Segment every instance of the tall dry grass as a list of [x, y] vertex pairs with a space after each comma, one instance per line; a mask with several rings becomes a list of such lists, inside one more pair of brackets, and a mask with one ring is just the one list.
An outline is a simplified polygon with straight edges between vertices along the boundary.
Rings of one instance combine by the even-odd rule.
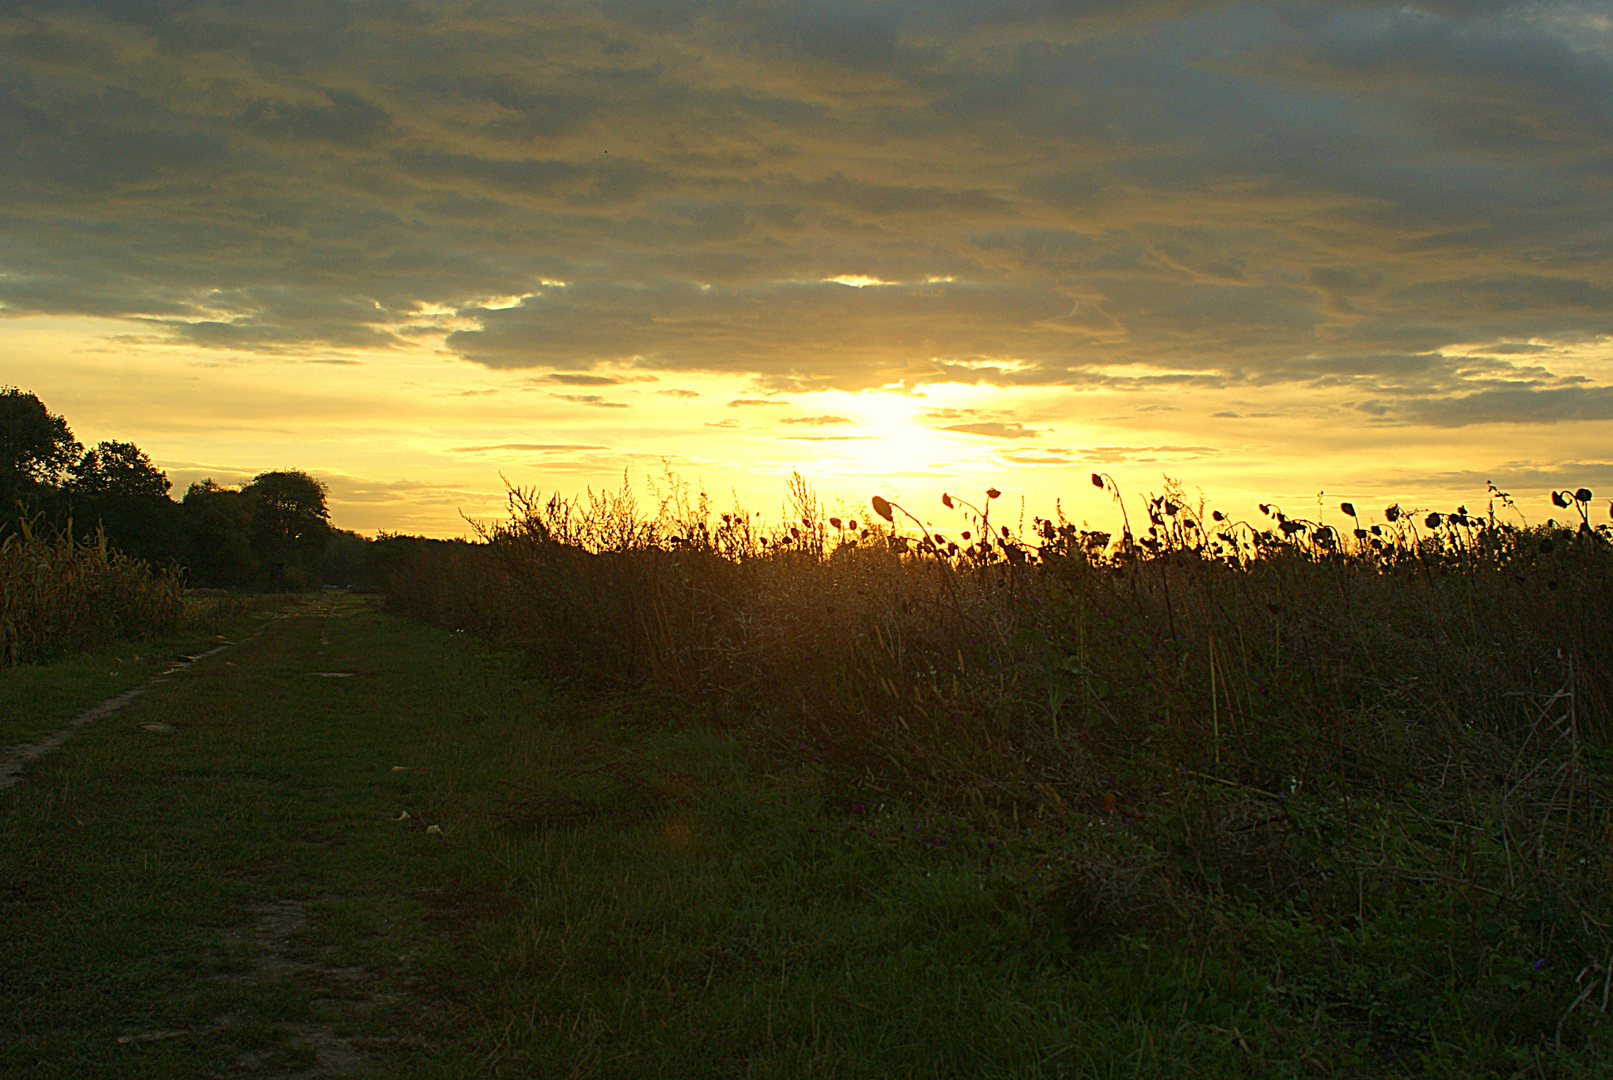
[[775, 755], [821, 771], [847, 808], [897, 796], [1003, 828], [1033, 823], [1064, 836], [1053, 902], [1083, 931], [1187, 925], [1211, 898], [1310, 906], [1330, 919], [1435, 889], [1478, 927], [1484, 905], [1550, 908], [1575, 935], [1607, 945], [1613, 879], [1607, 741], [1613, 725], [1613, 543], [1587, 520], [1590, 492], [1554, 492], [1554, 502], [1579, 514], [1578, 526], [1508, 524], [1510, 499], [1494, 491], [1483, 514], [1386, 508], [1376, 522], [1344, 503], [1333, 526], [1266, 506], [1259, 521], [1238, 521], [1188, 500], [1177, 484], [1146, 500], [1138, 534], [1124, 515], [1107, 534], [1056, 517], [1009, 529], [991, 520], [995, 491], [970, 501], [947, 496], [943, 522], [876, 497], [859, 521], [830, 517], [797, 476], [788, 523], [768, 529], [741, 509], [726, 513], [675, 485], [646, 509], [627, 490], [575, 499], [511, 490], [508, 521], [485, 527], [479, 543], [420, 553], [391, 578], [397, 605], [520, 648], [536, 668], [586, 687], [632, 691], [682, 714], [743, 723]]
[[103, 532], [82, 540], [74, 539], [70, 529], [47, 537], [37, 530], [38, 520], [24, 520], [0, 545], [0, 662], [9, 665], [47, 660], [71, 651], [99, 648], [119, 637], [142, 637], [176, 626], [185, 613], [180, 580], [171, 572], [153, 572], [146, 563], [126, 557], [109, 544]]

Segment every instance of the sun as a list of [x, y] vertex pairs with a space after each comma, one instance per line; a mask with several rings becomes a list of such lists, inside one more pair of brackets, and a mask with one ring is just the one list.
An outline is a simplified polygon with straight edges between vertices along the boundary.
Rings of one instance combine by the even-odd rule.
[[833, 391], [812, 395], [810, 401], [800, 399], [795, 404], [813, 414], [817, 422], [807, 431], [792, 425], [786, 436], [801, 453], [801, 464], [826, 481], [842, 479], [861, 485], [887, 480], [943, 477], [962, 463], [958, 436], [941, 430], [935, 415], [959, 408], [969, 388], [926, 388], [923, 394], [886, 389], [855, 392]]
[[926, 401], [909, 394], [883, 390], [848, 395], [847, 409], [866, 431], [881, 437], [906, 437], [924, 429], [914, 421], [927, 405]]

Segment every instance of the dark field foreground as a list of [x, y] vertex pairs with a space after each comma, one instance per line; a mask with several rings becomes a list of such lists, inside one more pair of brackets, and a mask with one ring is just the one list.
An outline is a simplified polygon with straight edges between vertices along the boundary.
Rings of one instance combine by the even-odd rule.
[[[1281, 692], [1245, 699], [1240, 654], [1217, 644], [1216, 708], [1206, 719], [1174, 703], [1197, 669], [1176, 659], [1153, 664], [1143, 640], [1125, 662], [1155, 675], [1158, 712], [1118, 713], [1144, 689], [1059, 667], [1062, 647], [1008, 626], [920, 681], [923, 637], [890, 635], [899, 624], [992, 628], [967, 588], [930, 620], [912, 601], [941, 577], [934, 566], [894, 555], [885, 564], [918, 584], [871, 593], [892, 612], [871, 637], [854, 608], [812, 645], [827, 664], [862, 655], [879, 681], [856, 683], [857, 669], [773, 670], [774, 690], [642, 682], [606, 694], [611, 675], [574, 669], [569, 691], [522, 671], [536, 665], [463, 634], [402, 620], [346, 598], [313, 602], [192, 666], [35, 764], [0, 800], [0, 1077], [465, 1076], [1600, 1076], [1613, 1060], [1606, 1015], [1609, 844], [1604, 739], [1557, 683], [1524, 700], [1517, 726], [1409, 714], [1430, 669], [1407, 668], [1408, 689], [1390, 702], [1328, 700], [1347, 673], [1306, 675], [1286, 638], [1280, 660], [1250, 641], [1248, 667], [1287, 676]], [[805, 594], [827, 558], [778, 576]], [[1171, 598], [1179, 635], [1189, 637], [1185, 588]], [[1025, 656], [1071, 679], [1032, 681]], [[1334, 727], [1274, 730], [1297, 714]], [[491, 551], [442, 549], [476, 567]]]

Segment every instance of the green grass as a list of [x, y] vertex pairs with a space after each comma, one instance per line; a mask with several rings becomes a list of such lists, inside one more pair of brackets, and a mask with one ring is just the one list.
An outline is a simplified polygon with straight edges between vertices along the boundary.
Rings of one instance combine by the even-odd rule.
[[24, 664], [0, 672], [0, 751], [54, 733], [80, 712], [104, 700], [141, 685], [173, 666], [179, 657], [193, 655], [251, 634], [294, 600], [287, 598], [255, 601], [252, 613], [211, 615], [203, 611], [186, 626], [169, 633], [137, 641], [122, 640], [94, 652], [77, 653], [49, 664]]
[[[768, 751], [747, 729], [720, 731], [627, 702], [583, 704], [521, 677], [510, 659], [473, 639], [393, 618], [345, 598], [319, 601], [228, 652], [197, 664], [38, 762], [0, 801], [0, 1076], [26, 1078], [368, 1075], [391, 1077], [540, 1076], [1118, 1077], [1123, 1076], [1602, 1076], [1611, 1059], [1608, 1029], [1574, 1019], [1563, 1051], [1542, 1034], [1571, 1002], [1572, 976], [1496, 966], [1511, 944], [1463, 921], [1446, 889], [1351, 925], [1293, 910], [1280, 917], [1228, 903], [1206, 906], [1188, 931], [1111, 930], [1071, 914], [1070, 852], [1109, 851], [1120, 866], [1139, 843], [1122, 821], [1097, 814], [993, 828], [941, 809], [858, 793], [804, 748], [795, 758]], [[78, 666], [0, 672], [0, 692], [27, 695], [9, 680], [54, 671], [89, 693]], [[63, 690], [62, 717], [81, 706]]]

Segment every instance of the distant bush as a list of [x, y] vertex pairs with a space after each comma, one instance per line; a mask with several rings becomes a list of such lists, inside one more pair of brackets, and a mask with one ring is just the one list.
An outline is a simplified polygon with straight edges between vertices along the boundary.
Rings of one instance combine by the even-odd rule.
[[0, 662], [10, 665], [48, 660], [71, 651], [99, 648], [119, 637], [142, 637], [177, 625], [184, 615], [181, 584], [175, 574], [153, 571], [146, 563], [121, 555], [100, 532], [91, 539], [75, 539], [67, 530], [48, 538], [37, 533], [37, 520], [21, 520], [17, 531], [0, 542]]

